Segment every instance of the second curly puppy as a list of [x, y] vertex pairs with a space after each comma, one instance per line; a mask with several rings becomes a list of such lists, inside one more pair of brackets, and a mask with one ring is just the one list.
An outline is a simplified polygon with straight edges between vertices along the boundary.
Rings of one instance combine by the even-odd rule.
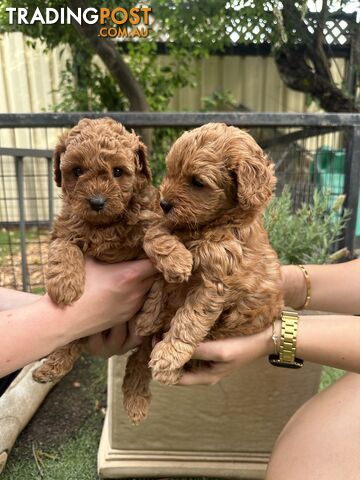
[[240, 129], [222, 124], [211, 123], [183, 134], [173, 145], [166, 159], [167, 171], [166, 176], [160, 188], [161, 200], [160, 204], [164, 212], [162, 220], [148, 230], [145, 236], [144, 248], [149, 257], [163, 273], [166, 281], [156, 281], [144, 308], [145, 313], [151, 311], [151, 298], [156, 292], [162, 292], [161, 306], [159, 315], [139, 315], [137, 327], [138, 333], [145, 335], [157, 333], [162, 339], [152, 350], [150, 363], [153, 378], [165, 384], [174, 384], [180, 378], [184, 365], [189, 362], [198, 344], [205, 339], [216, 339], [239, 335], [249, 335], [265, 329], [277, 318], [283, 306], [282, 295], [280, 289], [280, 271], [278, 259], [269, 243], [267, 233], [263, 226], [263, 212], [272, 194], [276, 181], [272, 165], [254, 139], [248, 134]]

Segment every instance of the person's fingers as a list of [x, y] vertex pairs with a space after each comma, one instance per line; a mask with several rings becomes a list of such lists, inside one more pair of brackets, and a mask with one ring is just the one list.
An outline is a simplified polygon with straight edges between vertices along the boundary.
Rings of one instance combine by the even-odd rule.
[[143, 292], [144, 291], [146, 293], [149, 291], [154, 282], [156, 278], [156, 276], [151, 276], [141, 281], [140, 285]]
[[253, 348], [253, 336], [249, 335], [250, 336], [243, 336], [228, 338], [220, 340], [208, 341], [202, 342], [195, 351], [192, 358], [202, 360], [206, 360], [218, 362], [230, 362], [237, 358], [243, 357], [244, 360], [250, 356]]
[[128, 267], [133, 273], [134, 277], [139, 280], [143, 280], [149, 277], [153, 276], [157, 273], [159, 273], [152, 262], [148, 259], [135, 260], [131, 261], [127, 261], [119, 263], [115, 263], [111, 264], [102, 262], [91, 257], [86, 256], [86, 266], [91, 267], [97, 265], [105, 266], [109, 272], [112, 271], [112, 272], [123, 271]]
[[140, 345], [145, 337], [143, 337], [136, 335], [135, 331], [135, 327], [136, 327], [134, 319], [131, 319], [127, 324], [127, 335], [126, 340], [123, 345], [121, 350], [121, 354], [123, 354], [132, 349]]
[[136, 323], [135, 319], [131, 319], [128, 323], [128, 340], [130, 348], [133, 348], [141, 344], [144, 338], [136, 334]]
[[87, 352], [93, 355], [99, 356], [103, 356], [104, 352], [104, 337], [102, 333], [97, 333], [87, 337], [86, 341], [85, 348]]
[[199, 367], [194, 370], [189, 372], [185, 372], [178, 383], [178, 385], [213, 385], [218, 383], [222, 378], [227, 376], [232, 373], [234, 369], [234, 365], [232, 363], [214, 362], [209, 365], [199, 368]]
[[220, 340], [214, 341], [208, 341], [200, 343], [196, 349], [192, 357], [193, 359], [213, 361], [219, 362], [224, 361], [226, 353], [226, 343], [224, 346], [224, 341]]
[[128, 333], [127, 326], [124, 324], [118, 325], [110, 329], [97, 334], [92, 335], [87, 338], [86, 349], [90, 354], [103, 357], [108, 358], [114, 355], [122, 353], [122, 349], [127, 340]]
[[218, 382], [220, 378], [214, 375], [212, 371], [208, 369], [200, 369], [195, 372], [188, 372], [184, 373], [177, 384], [177, 385], [181, 386], [202, 385], [214, 385]]
[[131, 267], [138, 278], [140, 280], [144, 280], [155, 275], [158, 271], [150, 260], [146, 259], [141, 260], [132, 261], [131, 263]]
[[108, 351], [108, 356], [111, 356], [121, 352], [122, 348], [125, 343], [127, 339], [127, 328], [125, 324], [123, 324], [112, 327], [108, 335], [105, 339], [105, 346], [107, 353]]
[[129, 338], [123, 345], [120, 352], [118, 353], [122, 355], [133, 349], [137, 347], [142, 344], [143, 338], [144, 337], [140, 337], [136, 336], [136, 337]]

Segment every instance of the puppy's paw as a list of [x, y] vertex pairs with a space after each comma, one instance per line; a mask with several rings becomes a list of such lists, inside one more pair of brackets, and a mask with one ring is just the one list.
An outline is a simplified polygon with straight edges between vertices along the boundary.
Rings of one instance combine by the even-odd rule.
[[52, 364], [48, 364], [45, 360], [45, 363], [32, 372], [32, 379], [38, 383], [51, 383], [60, 380], [67, 372], [63, 373], [63, 372], [59, 370], [58, 366]]
[[75, 341], [52, 352], [36, 370], [32, 374], [34, 380], [39, 383], [48, 383], [58, 381], [71, 371], [76, 361], [79, 357], [84, 348], [84, 343], [80, 341]]
[[161, 382], [161, 383], [172, 384], [176, 383], [179, 379], [183, 365], [191, 358], [192, 352], [192, 348], [191, 350], [184, 345], [185, 349], [175, 349], [169, 341], [163, 340], [155, 345], [152, 351], [149, 365], [152, 370], [152, 374], [153, 378]]
[[150, 396], [144, 396], [133, 394], [127, 394], [129, 395], [124, 395], [123, 404], [126, 412], [134, 425], [138, 425], [147, 417], [149, 409], [150, 401]]
[[164, 276], [165, 280], [169, 283], [181, 283], [185, 281], [188, 281], [192, 273], [193, 263], [193, 258], [191, 253], [183, 244], [179, 244], [170, 254], [161, 260], [159, 267]]
[[52, 300], [57, 304], [61, 306], [66, 305], [70, 305], [74, 302], [80, 298], [83, 293], [84, 286], [81, 282], [80, 284], [77, 278], [56, 276], [54, 277], [48, 277], [46, 283], [46, 290]]

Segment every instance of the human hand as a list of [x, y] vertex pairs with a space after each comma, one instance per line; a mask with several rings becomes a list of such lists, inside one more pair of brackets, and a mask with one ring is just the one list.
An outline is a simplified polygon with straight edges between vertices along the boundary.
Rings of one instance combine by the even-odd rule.
[[[152, 284], [157, 271], [149, 260], [142, 260], [125, 262], [118, 264], [104, 264], [89, 258], [85, 261], [86, 277], [84, 294], [72, 305], [61, 308], [55, 305], [47, 295], [43, 300], [52, 304], [52, 308], [56, 308], [57, 321], [62, 323], [64, 330], [64, 345], [78, 338], [85, 337], [107, 330], [117, 325], [123, 325], [134, 316], [141, 306], [145, 296]], [[121, 336], [126, 343], [127, 336], [124, 329], [118, 328], [108, 340], [112, 344], [119, 341]]]
[[86, 340], [86, 351], [92, 355], [96, 356], [100, 356], [104, 358], [109, 358], [115, 355], [121, 355], [136, 347], [142, 343], [143, 338], [135, 334], [135, 323], [134, 319], [132, 319], [125, 324], [121, 324], [111, 328], [111, 329], [89, 336]]
[[177, 385], [212, 385], [216, 384], [224, 377], [231, 375], [236, 370], [246, 365], [263, 356], [268, 355], [274, 351], [274, 345], [272, 339], [272, 327], [270, 326], [265, 330], [256, 334], [213, 341], [209, 341], [201, 343], [193, 355], [193, 359], [203, 360], [212, 362], [211, 364], [195, 370], [191, 372], [184, 373]]

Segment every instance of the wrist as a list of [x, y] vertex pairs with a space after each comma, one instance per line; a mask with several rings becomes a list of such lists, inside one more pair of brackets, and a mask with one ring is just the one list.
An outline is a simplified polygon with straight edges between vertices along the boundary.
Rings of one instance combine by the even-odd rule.
[[46, 323], [44, 326], [44, 330], [48, 333], [53, 350], [69, 343], [81, 335], [77, 336], [74, 327], [76, 327], [76, 323], [75, 319], [72, 319], [68, 312], [70, 307], [60, 307], [52, 301], [48, 294], [46, 294], [38, 300], [39, 310], [43, 312], [41, 316]]
[[299, 309], [305, 303], [307, 295], [307, 288], [306, 281], [304, 275], [302, 271], [298, 266], [294, 265], [286, 265], [281, 268], [282, 286], [283, 286], [284, 300], [285, 305], [290, 307], [294, 309]]
[[[297, 338], [299, 318], [299, 314], [297, 312], [286, 310], [281, 311], [281, 335], [276, 336], [275, 349], [275, 353], [268, 356], [269, 361], [273, 366], [287, 368], [293, 368], [297, 369], [303, 367], [303, 360], [297, 357], [296, 353], [297, 343]], [[277, 342], [279, 339], [279, 348], [277, 348]]]
[[[261, 351], [260, 355], [261, 357], [270, 355], [277, 352], [279, 348], [279, 345], [281, 333], [281, 320], [275, 320], [274, 325], [275, 326], [271, 325], [267, 328], [260, 334], [261, 346]], [[274, 337], [276, 337], [276, 344], [275, 346]]]

